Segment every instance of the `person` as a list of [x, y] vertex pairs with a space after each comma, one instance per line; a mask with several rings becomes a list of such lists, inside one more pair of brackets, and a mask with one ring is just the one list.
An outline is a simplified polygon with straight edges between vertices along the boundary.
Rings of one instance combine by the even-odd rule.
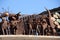
[[17, 26], [17, 22], [15, 17], [11, 17], [15, 20], [10, 21], [10, 34], [16, 34]]
[[47, 26], [47, 22], [46, 19], [43, 19], [42, 23], [43, 31], [43, 35], [47, 35], [46, 34], [45, 30]]
[[2, 19], [2, 30], [4, 35], [7, 35], [8, 33], [7, 29], [8, 27], [8, 23], [4, 17]]
[[42, 35], [43, 33], [43, 28], [40, 23], [39, 21], [37, 24], [37, 31], [38, 35]]

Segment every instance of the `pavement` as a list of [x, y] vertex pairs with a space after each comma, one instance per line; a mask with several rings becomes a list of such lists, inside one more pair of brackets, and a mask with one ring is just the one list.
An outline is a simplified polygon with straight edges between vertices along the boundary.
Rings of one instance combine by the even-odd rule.
[[40, 36], [34, 35], [0, 35], [0, 40], [60, 40], [60, 36], [44, 36], [38, 35]]

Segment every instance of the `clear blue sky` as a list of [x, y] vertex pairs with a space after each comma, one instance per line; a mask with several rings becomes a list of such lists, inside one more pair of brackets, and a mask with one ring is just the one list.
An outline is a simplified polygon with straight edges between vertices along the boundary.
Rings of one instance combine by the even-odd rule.
[[1, 9], [4, 8], [7, 10], [9, 7], [9, 11], [15, 13], [19, 12], [20, 10], [21, 12], [21, 14], [37, 14], [42, 12], [46, 9], [43, 8], [46, 7], [49, 9], [55, 8], [60, 6], [60, 0], [0, 0], [0, 12], [4, 11]]

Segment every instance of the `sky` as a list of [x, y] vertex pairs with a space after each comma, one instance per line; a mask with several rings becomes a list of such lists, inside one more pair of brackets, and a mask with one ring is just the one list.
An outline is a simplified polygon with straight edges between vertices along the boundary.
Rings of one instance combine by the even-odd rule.
[[38, 14], [44, 11], [45, 11], [45, 10], [44, 6], [45, 7], [49, 9], [52, 9], [60, 6], [60, 0], [0, 0], [0, 12], [3, 12], [9, 10], [9, 12], [16, 13], [21, 12], [21, 14]]

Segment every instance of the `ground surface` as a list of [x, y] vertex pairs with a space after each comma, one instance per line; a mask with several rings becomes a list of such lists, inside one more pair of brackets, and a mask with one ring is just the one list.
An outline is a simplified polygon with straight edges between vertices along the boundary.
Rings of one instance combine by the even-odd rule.
[[32, 35], [0, 35], [0, 40], [60, 40], [60, 37], [58, 36], [38, 36], [34, 35], [36, 36]]

